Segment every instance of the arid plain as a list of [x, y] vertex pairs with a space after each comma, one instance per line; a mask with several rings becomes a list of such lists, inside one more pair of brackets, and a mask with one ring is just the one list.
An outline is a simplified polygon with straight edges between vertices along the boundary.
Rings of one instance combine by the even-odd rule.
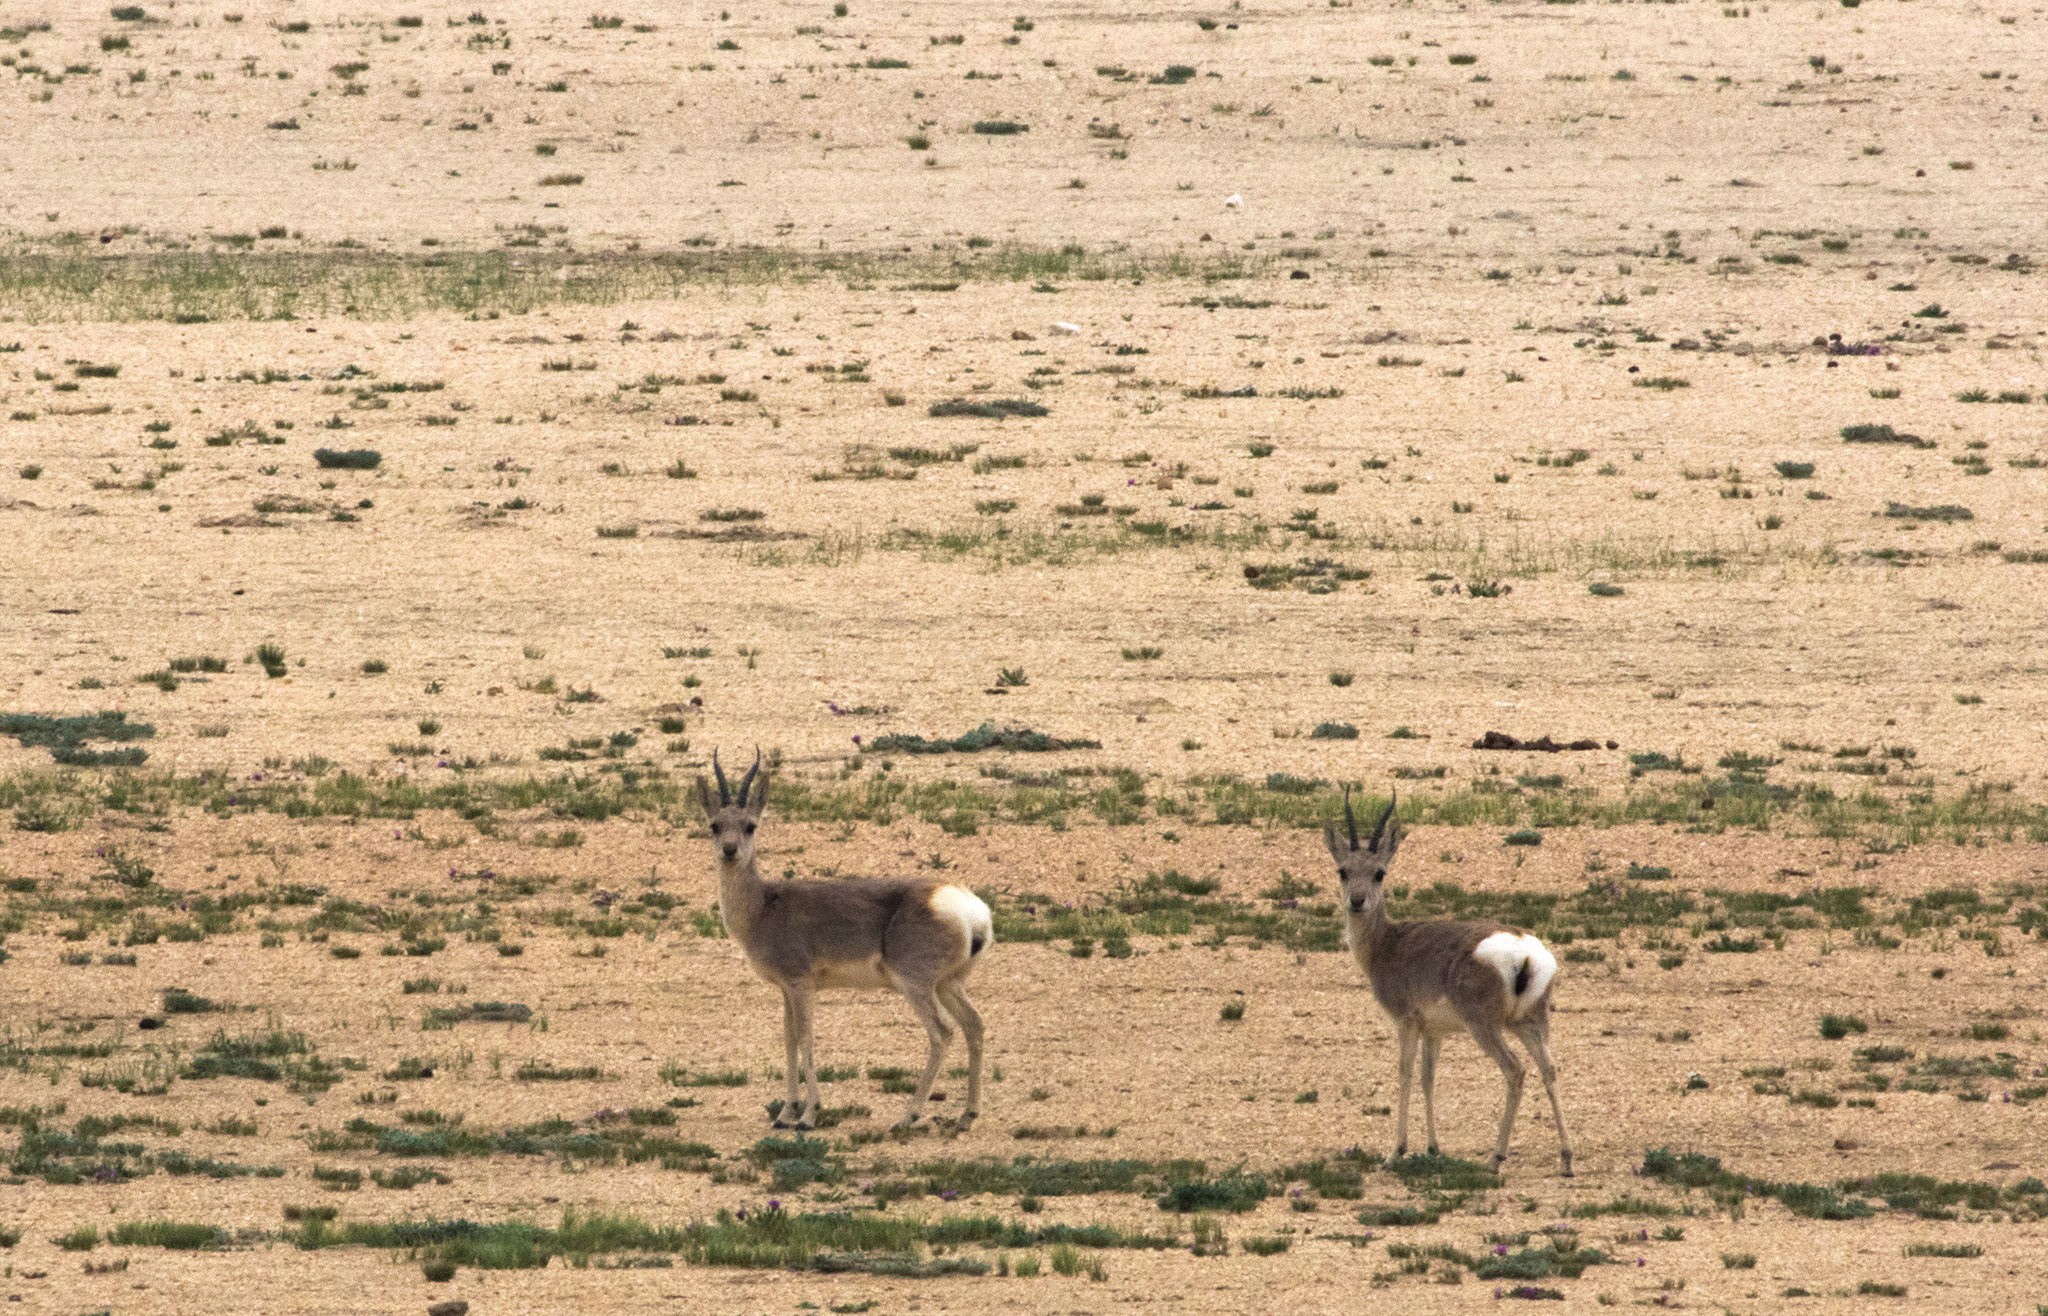
[[[2047, 453], [2040, 10], [1956, 3], [1315, 5], [977, 11], [933, 3], [700, 6], [0, 3], [0, 1009], [1, 1288], [27, 1312], [750, 1311], [1456, 1310], [1519, 1301], [1733, 1310], [2025, 1312], [2046, 1303], [2048, 1058], [2036, 985], [2048, 968]], [[767, 1126], [782, 1089], [778, 1002], [722, 933], [695, 776], [769, 756], [763, 868], [792, 878], [943, 873], [995, 907], [997, 942], [973, 977], [996, 1069], [980, 1123], [957, 1132], [958, 1073], [919, 1132], [887, 1132], [922, 1036], [895, 997], [827, 996], [817, 1027], [829, 1126], [803, 1138]], [[1504, 1174], [1485, 1173], [1501, 1079], [1468, 1042], [1448, 1046], [1439, 1085], [1444, 1157], [1393, 1158], [1394, 1037], [1344, 948], [1321, 825], [1347, 783], [1403, 810], [1395, 914], [1497, 918], [1531, 928], [1560, 953], [1554, 1043], [1579, 1175], [1558, 1178], [1546, 1103], [1528, 1099]], [[1488, 732], [1592, 748], [1477, 748]]]

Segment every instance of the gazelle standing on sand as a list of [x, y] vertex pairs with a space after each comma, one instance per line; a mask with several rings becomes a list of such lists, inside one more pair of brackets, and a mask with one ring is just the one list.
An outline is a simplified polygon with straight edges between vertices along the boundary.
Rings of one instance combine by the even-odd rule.
[[[752, 791], [761, 764], [759, 753], [740, 784], [736, 803], [714, 752], [713, 761], [719, 796], [716, 806], [702, 776], [697, 781], [718, 864], [720, 909], [728, 932], [756, 973], [783, 993], [788, 1098], [773, 1122], [778, 1127], [815, 1128], [821, 1101], [813, 1049], [813, 1013], [819, 988], [889, 988], [903, 994], [929, 1033], [928, 1062], [899, 1128], [914, 1124], [928, 1101], [955, 1024], [965, 1036], [969, 1055], [968, 1093], [956, 1127], [967, 1129], [979, 1111], [984, 1037], [982, 1021], [965, 992], [966, 978], [993, 938], [991, 911], [967, 888], [924, 879], [852, 879], [763, 882], [756, 869], [755, 833], [766, 803], [768, 780]], [[809, 1103], [799, 1102], [799, 1072], [807, 1077]]]
[[1409, 1094], [1418, 1044], [1421, 1052], [1421, 1082], [1429, 1153], [1438, 1153], [1433, 1097], [1436, 1061], [1442, 1038], [1464, 1031], [1500, 1066], [1506, 1081], [1506, 1102], [1491, 1163], [1496, 1172], [1506, 1156], [1525, 1077], [1524, 1065], [1508, 1046], [1505, 1035], [1513, 1032], [1533, 1059], [1549, 1096], [1558, 1129], [1561, 1174], [1572, 1176], [1571, 1152], [1555, 1087], [1555, 1069], [1546, 1044], [1556, 959], [1535, 936], [1494, 923], [1448, 921], [1390, 922], [1385, 914], [1383, 882], [1402, 835], [1392, 797], [1367, 843], [1361, 846], [1347, 786], [1344, 801], [1346, 836], [1326, 825], [1325, 842], [1337, 864], [1346, 905], [1347, 943], [1370, 981], [1375, 997], [1396, 1025], [1400, 1045], [1396, 1155], [1406, 1155]]

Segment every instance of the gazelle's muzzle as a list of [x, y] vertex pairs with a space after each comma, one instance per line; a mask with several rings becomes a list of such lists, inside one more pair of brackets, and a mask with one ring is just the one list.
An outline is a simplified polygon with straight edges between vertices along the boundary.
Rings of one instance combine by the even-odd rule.
[[739, 847], [737, 842], [726, 842], [721, 844], [721, 850], [724, 857], [729, 860], [735, 858]]

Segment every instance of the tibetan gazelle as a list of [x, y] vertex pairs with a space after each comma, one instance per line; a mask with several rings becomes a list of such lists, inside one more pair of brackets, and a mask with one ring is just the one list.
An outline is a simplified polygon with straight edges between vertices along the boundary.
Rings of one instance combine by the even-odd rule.
[[1396, 1154], [1406, 1154], [1409, 1095], [1418, 1046], [1428, 1151], [1438, 1152], [1433, 1095], [1436, 1062], [1442, 1038], [1465, 1031], [1501, 1067], [1506, 1083], [1506, 1102], [1491, 1163], [1496, 1172], [1507, 1155], [1526, 1070], [1505, 1039], [1512, 1033], [1532, 1057], [1548, 1094], [1557, 1125], [1562, 1175], [1572, 1175], [1572, 1155], [1555, 1086], [1556, 1071], [1547, 1044], [1556, 959], [1535, 936], [1496, 923], [1451, 921], [1390, 922], [1385, 913], [1383, 883], [1402, 836], [1391, 797], [1369, 840], [1361, 845], [1347, 787], [1344, 806], [1345, 834], [1326, 826], [1325, 840], [1338, 868], [1346, 905], [1347, 941], [1380, 1004], [1397, 1027], [1399, 1042], [1399, 1089]]
[[[768, 793], [758, 755], [739, 786], [736, 802], [714, 754], [718, 801], [703, 778], [697, 779], [718, 866], [720, 907], [727, 930], [757, 974], [782, 992], [788, 1093], [776, 1127], [815, 1128], [821, 1101], [813, 1049], [813, 1018], [817, 992], [823, 988], [893, 989], [905, 997], [929, 1034], [927, 1065], [898, 1127], [913, 1125], [927, 1104], [955, 1026], [965, 1036], [969, 1060], [967, 1096], [956, 1125], [966, 1129], [979, 1112], [984, 1042], [983, 1022], [965, 992], [966, 979], [993, 938], [991, 913], [983, 901], [964, 887], [923, 879], [849, 879], [763, 882], [756, 869], [755, 838]], [[808, 1104], [800, 1102], [799, 1073], [808, 1081]]]

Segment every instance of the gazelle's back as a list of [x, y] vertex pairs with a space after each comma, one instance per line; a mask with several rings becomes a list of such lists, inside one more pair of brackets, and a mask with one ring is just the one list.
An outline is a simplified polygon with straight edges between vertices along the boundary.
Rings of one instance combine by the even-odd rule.
[[1491, 922], [1427, 921], [1387, 924], [1383, 942], [1361, 958], [1378, 1001], [1392, 1017], [1422, 1020], [1431, 1032], [1455, 1031], [1464, 1027], [1456, 1003], [1484, 1004], [1488, 1013], [1512, 1021], [1527, 1017], [1545, 1005], [1556, 971], [1556, 960], [1539, 940], [1519, 930]]
[[[808, 965], [821, 968], [824, 985], [885, 986], [887, 981], [864, 981], [878, 974], [938, 977], [979, 953], [990, 941], [987, 906], [965, 889], [929, 879], [847, 878], [765, 883], [764, 906], [753, 938], [758, 954], [776, 968], [802, 975]], [[853, 972], [856, 965], [868, 966], [871, 972]]]

